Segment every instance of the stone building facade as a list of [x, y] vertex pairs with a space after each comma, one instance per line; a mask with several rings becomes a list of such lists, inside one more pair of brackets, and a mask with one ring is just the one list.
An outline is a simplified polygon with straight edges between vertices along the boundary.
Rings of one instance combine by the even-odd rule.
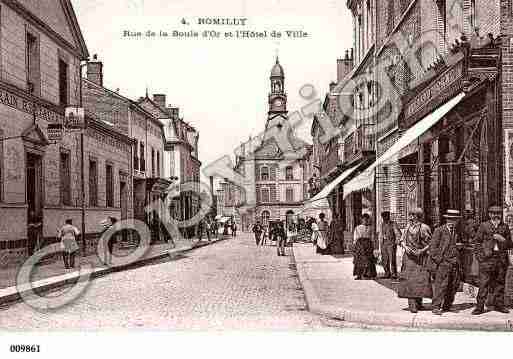
[[[168, 188], [171, 183], [169, 179], [165, 178], [164, 169], [164, 125], [151, 113], [145, 110], [136, 102], [119, 94], [119, 92], [110, 90], [103, 86], [103, 64], [98, 60], [88, 62], [87, 73], [87, 79], [83, 79], [83, 101], [86, 112], [113, 130], [131, 139], [132, 145], [130, 149], [128, 171], [115, 171], [114, 178], [114, 198], [113, 204], [119, 208], [118, 219], [133, 218], [144, 221], [151, 226], [157, 217], [145, 210], [149, 204], [160, 199], [164, 199]], [[159, 237], [161, 230], [152, 228], [155, 236]]]
[[[201, 163], [198, 157], [199, 137], [199, 132], [182, 118], [180, 116], [179, 108], [170, 106], [166, 103], [166, 95], [162, 94], [155, 94], [151, 100], [148, 96], [139, 99], [138, 104], [161, 122], [164, 129], [164, 147], [163, 168], [164, 178], [171, 179], [176, 183], [183, 185], [190, 183], [198, 187], [193, 191], [180, 191], [179, 196], [173, 198], [169, 197], [166, 204], [169, 209], [172, 216], [182, 221], [190, 219], [194, 217], [200, 208], [200, 199], [197, 193], [199, 192], [200, 172]], [[193, 236], [193, 228], [186, 230], [188, 235]]]
[[[244, 186], [239, 186], [225, 181], [223, 188], [223, 195], [225, 202], [224, 211], [226, 215], [233, 216], [241, 229], [248, 230], [258, 221], [264, 225], [280, 220], [296, 220], [301, 214], [304, 202], [308, 195], [307, 160], [311, 146], [295, 136], [291, 125], [288, 121], [287, 100], [285, 89], [285, 76], [283, 68], [277, 59], [272, 69], [270, 79], [270, 92], [268, 96], [269, 111], [263, 134], [243, 144], [237, 152], [235, 171], [244, 178]], [[288, 134], [287, 144], [280, 142], [281, 132]]]
[[[27, 255], [28, 235], [27, 227], [30, 219], [42, 222], [42, 229], [39, 236], [49, 241], [54, 240], [59, 227], [70, 217], [80, 229], [82, 208], [80, 135], [65, 130], [61, 141], [49, 142], [47, 129], [49, 124], [64, 124], [65, 107], [78, 107], [80, 103], [80, 63], [88, 58], [88, 52], [70, 1], [38, 2], [22, 0], [18, 1], [1, 1], [0, 6], [1, 41], [0, 110], [0, 253], [2, 257], [1, 266], [19, 262]], [[114, 208], [99, 207], [104, 202], [103, 162], [109, 160], [113, 168], [128, 171], [130, 156], [130, 140], [125, 136], [119, 135], [93, 118], [89, 118], [90, 126], [84, 131], [84, 153], [94, 154], [97, 162], [97, 206], [91, 207], [86, 203], [86, 232], [88, 236], [98, 232], [99, 218], [117, 213]]]

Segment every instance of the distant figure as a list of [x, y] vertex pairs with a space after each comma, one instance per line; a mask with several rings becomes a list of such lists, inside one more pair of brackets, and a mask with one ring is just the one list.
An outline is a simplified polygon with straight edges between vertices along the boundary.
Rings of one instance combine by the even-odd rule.
[[72, 223], [72, 219], [67, 219], [62, 227], [58, 231], [57, 236], [61, 242], [61, 248], [63, 251], [63, 261], [66, 269], [74, 268], [75, 264], [75, 255], [79, 248], [77, 242], [77, 238], [80, 232]]
[[237, 226], [235, 222], [236, 221], [233, 221], [231, 226], [232, 232], [232, 236], [235, 237], [236, 237], [237, 230]]
[[277, 252], [278, 256], [285, 256], [285, 247], [287, 240], [287, 235], [285, 231], [284, 224], [281, 220], [275, 230], [277, 242]]
[[317, 241], [317, 247], [316, 251], [318, 254], [325, 255], [329, 254], [330, 250], [329, 249], [329, 244], [328, 233], [329, 225], [327, 221], [325, 219], [325, 215], [326, 214], [322, 213], [319, 216], [319, 222], [317, 223], [318, 229], [318, 233], [319, 233]]
[[256, 244], [258, 246], [260, 245], [263, 229], [260, 223], [260, 222], [256, 221], [258, 222], [253, 226], [252, 232], [254, 233]]

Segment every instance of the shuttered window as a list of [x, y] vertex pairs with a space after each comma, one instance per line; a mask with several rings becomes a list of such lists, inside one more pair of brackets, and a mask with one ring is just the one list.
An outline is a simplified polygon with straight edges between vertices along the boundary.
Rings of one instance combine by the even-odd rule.
[[92, 207], [97, 207], [98, 205], [98, 168], [97, 161], [95, 160], [90, 160], [89, 165], [89, 205]]
[[113, 169], [112, 165], [108, 164], [106, 166], [106, 207], [113, 208], [114, 206], [114, 186]]

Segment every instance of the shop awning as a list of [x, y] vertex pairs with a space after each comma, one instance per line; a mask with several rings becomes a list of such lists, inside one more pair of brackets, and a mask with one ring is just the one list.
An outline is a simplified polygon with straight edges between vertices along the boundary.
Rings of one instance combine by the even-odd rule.
[[404, 148], [427, 131], [437, 123], [465, 98], [465, 93], [461, 93], [425, 117], [406, 131], [400, 139], [395, 143], [366, 170], [361, 174], [344, 185], [344, 197], [355, 191], [363, 189], [372, 186], [374, 182], [374, 171], [377, 167], [394, 160], [394, 157]]
[[311, 199], [305, 202], [305, 208], [309, 204], [313, 204], [317, 202], [327, 198], [334, 189], [354, 172], [363, 165], [361, 163], [356, 165], [345, 171], [333, 181], [327, 185], [316, 195]]
[[303, 209], [297, 214], [306, 214], [311, 211], [326, 211], [330, 210], [329, 202], [325, 197], [321, 199], [314, 202], [307, 202], [305, 203]]

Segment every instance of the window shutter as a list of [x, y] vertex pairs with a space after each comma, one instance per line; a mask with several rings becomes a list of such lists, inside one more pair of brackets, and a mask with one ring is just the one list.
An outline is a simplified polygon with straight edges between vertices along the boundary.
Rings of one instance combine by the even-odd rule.
[[274, 165], [270, 167], [270, 177], [271, 181], [276, 181], [277, 175], [277, 167], [278, 166]]

